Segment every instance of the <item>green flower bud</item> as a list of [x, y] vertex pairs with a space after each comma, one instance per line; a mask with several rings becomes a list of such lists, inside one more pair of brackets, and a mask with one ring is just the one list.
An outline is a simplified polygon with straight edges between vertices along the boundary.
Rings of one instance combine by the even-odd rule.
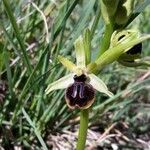
[[110, 16], [114, 16], [114, 15], [116, 11], [118, 6], [119, 0], [103, 0], [104, 5], [106, 6], [108, 15]]
[[138, 31], [130, 30], [123, 30], [119, 31], [121, 30], [116, 30], [112, 35], [111, 40], [110, 47], [114, 47], [128, 39], [129, 39], [130, 35], [132, 35], [133, 40], [134, 38], [138, 38], [139, 36], [139, 35]]
[[142, 44], [143, 43], [138, 43], [140, 44], [137, 44], [130, 49], [125, 53], [120, 56], [119, 59], [120, 60], [127, 62], [134, 62], [136, 58], [137, 59], [141, 58]]
[[[134, 63], [136, 59], [140, 59], [141, 57], [142, 47], [142, 43], [139, 43], [130, 48], [118, 58], [118, 62], [126, 66], [128, 65], [126, 64], [129, 64]], [[111, 47], [113, 44], [113, 46], [118, 44], [119, 42], [123, 41], [125, 37], [126, 37], [129, 32], [127, 31], [123, 31], [125, 32], [121, 32], [117, 34], [116, 35], [114, 38], [113, 40], [112, 38], [112, 43]], [[134, 35], [138, 38], [139, 36], [138, 33]], [[132, 66], [131, 64], [130, 66]]]
[[104, 20], [105, 22], [105, 24], [110, 24], [112, 22], [113, 18], [113, 16], [114, 16], [117, 9], [117, 8], [119, 1], [120, 0], [99, 0], [101, 8], [101, 12]]
[[135, 0], [121, 0], [118, 5], [118, 6], [115, 16], [115, 23], [118, 25], [125, 25], [130, 17], [133, 11], [134, 1]]
[[[109, 49], [105, 51], [102, 55], [99, 56], [97, 60], [95, 60], [96, 66], [97, 70], [101, 70], [103, 68], [107, 65], [115, 61], [118, 61], [121, 57], [122, 55], [126, 53], [126, 54], [130, 53], [130, 56], [133, 52], [132, 48], [136, 45], [143, 42], [144, 41], [150, 39], [150, 35], [145, 35], [140, 37], [137, 31], [129, 30], [125, 30], [118, 32], [116, 31], [112, 34], [111, 41]], [[88, 66], [88, 70], [92, 71], [92, 67], [90, 63]], [[138, 50], [134, 51], [134, 53]], [[136, 57], [138, 55], [137, 53]], [[129, 51], [128, 53], [126, 52]], [[140, 47], [139, 45], [138, 47]], [[137, 59], [136, 60], [137, 62]]]

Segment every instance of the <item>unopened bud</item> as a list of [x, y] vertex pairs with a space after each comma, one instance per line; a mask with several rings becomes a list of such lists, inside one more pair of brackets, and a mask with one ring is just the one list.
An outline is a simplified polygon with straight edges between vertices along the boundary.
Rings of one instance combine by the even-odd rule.
[[107, 10], [109, 16], [113, 16], [114, 15], [116, 11], [118, 6], [119, 0], [103, 0], [104, 5], [106, 6]]
[[130, 17], [133, 11], [134, 1], [135, 0], [125, 0], [127, 1], [121, 0], [118, 5], [118, 6], [115, 16], [115, 23], [118, 25], [125, 25]]

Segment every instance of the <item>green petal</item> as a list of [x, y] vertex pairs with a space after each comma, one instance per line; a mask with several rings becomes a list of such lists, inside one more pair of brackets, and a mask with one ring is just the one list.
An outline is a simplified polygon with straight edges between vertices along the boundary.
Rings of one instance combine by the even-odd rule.
[[64, 89], [68, 87], [68, 86], [74, 82], [73, 78], [74, 76], [74, 74], [72, 73], [70, 74], [69, 74], [63, 77], [52, 83], [48, 85], [47, 89], [45, 90], [46, 94], [49, 94], [51, 91], [59, 89]]
[[61, 57], [59, 54], [58, 59], [66, 68], [72, 72], [73, 72], [78, 75], [81, 75], [82, 74], [82, 70], [79, 68], [73, 63], [66, 58], [62, 56]]
[[107, 87], [105, 83], [99, 78], [95, 75], [94, 74], [90, 74], [88, 75], [90, 79], [90, 83], [93, 87], [93, 88], [102, 93], [104, 93], [110, 97], [114, 96], [112, 95], [114, 94], [110, 92]]
[[76, 61], [77, 67], [81, 68], [85, 68], [86, 64], [84, 47], [83, 40], [84, 39], [80, 36], [75, 42], [74, 44], [75, 48], [76, 56]]

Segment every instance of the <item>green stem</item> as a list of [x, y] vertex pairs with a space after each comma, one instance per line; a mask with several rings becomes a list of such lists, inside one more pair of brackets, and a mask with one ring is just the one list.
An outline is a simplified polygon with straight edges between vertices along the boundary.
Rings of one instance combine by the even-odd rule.
[[84, 150], [85, 148], [86, 139], [87, 135], [88, 124], [89, 118], [89, 109], [85, 109], [87, 110], [81, 110], [80, 115], [80, 126], [78, 135], [77, 150]]
[[[80, 115], [80, 126], [78, 136], [77, 146], [77, 150], [84, 150], [85, 148], [87, 133], [89, 118], [89, 109], [84, 109], [86, 110], [81, 110]], [[99, 19], [101, 14], [100, 11], [100, 10], [99, 8], [96, 14], [96, 16], [91, 29], [91, 35], [90, 40], [91, 40], [93, 36], [95, 31], [98, 24]], [[88, 57], [86, 61], [86, 63], [91, 61], [90, 59], [92, 58]]]
[[106, 24], [104, 35], [101, 43], [100, 48], [98, 55], [98, 57], [102, 54], [109, 48], [110, 44], [110, 42], [111, 36], [114, 30], [114, 27], [112, 23], [108, 24]]

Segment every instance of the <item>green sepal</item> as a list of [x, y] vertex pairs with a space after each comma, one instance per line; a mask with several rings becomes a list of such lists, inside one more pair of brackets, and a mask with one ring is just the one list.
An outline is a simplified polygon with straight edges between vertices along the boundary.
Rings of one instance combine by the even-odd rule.
[[95, 75], [93, 74], [89, 74], [88, 76], [90, 79], [90, 83], [93, 87], [93, 88], [102, 93], [104, 93], [110, 97], [114, 96], [112, 95], [114, 94], [110, 92], [107, 87], [105, 83], [99, 78]]
[[73, 63], [66, 58], [62, 56], [60, 56], [59, 54], [58, 59], [63, 65], [64, 66], [70, 71], [73, 72], [77, 75], [81, 75], [82, 74], [82, 70], [79, 68]]
[[49, 84], [46, 90], [45, 89], [46, 94], [49, 94], [51, 91], [60, 89], [64, 89], [68, 87], [68, 86], [74, 82], [73, 78], [74, 76], [74, 74], [72, 73], [70, 74], [69, 74], [61, 78], [54, 82]]
[[77, 67], [84, 69], [86, 66], [86, 60], [84, 46], [83, 39], [81, 35], [75, 42], [74, 44], [76, 55], [76, 61]]
[[83, 36], [83, 41], [85, 53], [86, 61], [86, 65], [90, 63], [91, 59], [91, 33], [89, 29], [87, 29], [89, 28], [85, 29]]

